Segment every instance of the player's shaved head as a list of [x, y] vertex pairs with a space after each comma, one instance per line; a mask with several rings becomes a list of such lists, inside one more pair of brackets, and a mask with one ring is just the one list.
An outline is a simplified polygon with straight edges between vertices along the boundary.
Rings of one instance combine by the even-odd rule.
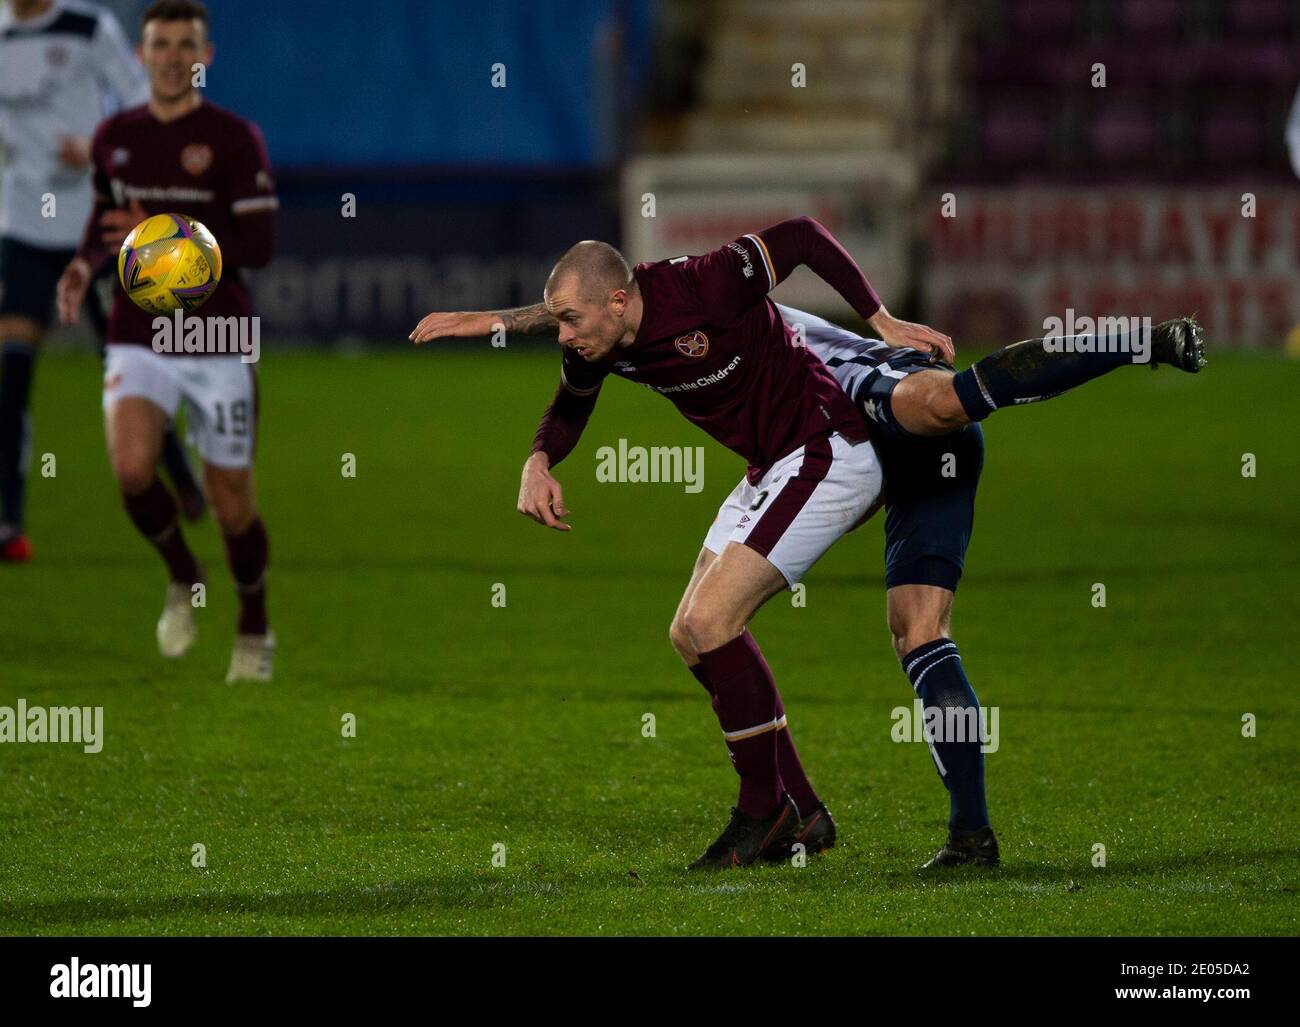
[[585, 240], [574, 245], [558, 261], [549, 275], [545, 289], [546, 296], [573, 289], [579, 299], [587, 303], [604, 303], [612, 291], [628, 288], [632, 280], [631, 272], [621, 253], [614, 247], [601, 241]]
[[619, 345], [630, 345], [638, 329], [641, 305], [637, 283], [619, 250], [603, 242], [588, 240], [576, 244], [564, 254], [551, 271], [544, 292], [544, 307], [559, 326], [558, 342], [589, 362], [604, 359]]

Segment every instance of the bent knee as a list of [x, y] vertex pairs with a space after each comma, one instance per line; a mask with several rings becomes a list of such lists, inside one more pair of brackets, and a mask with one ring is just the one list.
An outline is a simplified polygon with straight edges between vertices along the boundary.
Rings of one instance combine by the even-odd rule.
[[692, 663], [698, 659], [698, 652], [693, 645], [689, 634], [681, 617], [675, 617], [670, 625], [669, 632], [670, 643], [679, 656], [687, 663]]
[[117, 455], [113, 458], [112, 465], [114, 477], [122, 493], [128, 496], [137, 495], [147, 490], [156, 478], [155, 465], [142, 454], [127, 453]]
[[926, 418], [933, 429], [941, 433], [957, 430], [970, 421], [952, 384], [952, 376], [945, 375], [942, 380], [936, 380], [926, 391], [923, 404]]
[[224, 534], [229, 535], [242, 534], [249, 527], [256, 516], [255, 502], [251, 476], [240, 473], [218, 472], [210, 467], [205, 475], [205, 491], [215, 519]]
[[743, 622], [737, 624], [737, 618], [733, 613], [714, 606], [693, 602], [683, 617], [683, 626], [687, 637], [695, 653], [707, 652], [717, 648], [739, 635], [743, 629]]
[[897, 657], [901, 660], [906, 654], [925, 644], [941, 639], [949, 638], [949, 625], [945, 622], [932, 618], [907, 618], [891, 616], [888, 621], [893, 647]]
[[209, 497], [214, 517], [223, 533], [227, 535], [240, 535], [248, 529], [255, 517], [255, 509], [250, 497], [246, 495], [216, 492]]

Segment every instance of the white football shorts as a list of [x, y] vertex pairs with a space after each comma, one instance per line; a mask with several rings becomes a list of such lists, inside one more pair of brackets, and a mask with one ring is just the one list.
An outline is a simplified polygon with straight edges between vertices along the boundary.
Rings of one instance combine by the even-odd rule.
[[110, 343], [106, 348], [103, 394], [104, 410], [120, 399], [141, 396], [159, 407], [172, 418], [180, 405], [184, 401], [188, 437], [205, 462], [221, 468], [244, 468], [252, 465], [257, 423], [257, 385], [255, 368], [237, 354], [192, 356], [159, 354], [147, 346]]
[[717, 555], [730, 542], [743, 543], [770, 560], [792, 588], [833, 543], [868, 519], [880, 505], [884, 476], [874, 446], [867, 440], [855, 443], [836, 433], [806, 444], [775, 463], [754, 486], [745, 477], [722, 504], [703, 546]]

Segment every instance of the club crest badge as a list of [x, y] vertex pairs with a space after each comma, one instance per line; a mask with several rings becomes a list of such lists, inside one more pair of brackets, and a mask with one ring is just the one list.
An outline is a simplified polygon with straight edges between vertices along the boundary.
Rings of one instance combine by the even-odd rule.
[[674, 341], [675, 348], [684, 356], [690, 358], [702, 358], [707, 354], [709, 346], [708, 338], [703, 332], [695, 331], [678, 337]]
[[212, 148], [206, 144], [192, 144], [187, 146], [181, 151], [180, 160], [184, 169], [192, 175], [197, 176], [203, 173], [211, 165], [213, 158]]

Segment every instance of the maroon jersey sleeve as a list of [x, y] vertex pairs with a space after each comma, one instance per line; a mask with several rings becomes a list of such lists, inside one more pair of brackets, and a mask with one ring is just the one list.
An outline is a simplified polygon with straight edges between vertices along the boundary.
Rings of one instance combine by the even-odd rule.
[[552, 467], [564, 459], [576, 445], [595, 406], [602, 383], [608, 372], [607, 366], [589, 364], [571, 350], [564, 349], [561, 368], [561, 381], [551, 404], [544, 413], [534, 438], [532, 452], [545, 452]]
[[697, 316], [702, 320], [728, 324], [788, 277], [800, 265], [806, 266], [829, 284], [866, 320], [880, 310], [881, 300], [855, 261], [820, 223], [806, 216], [784, 221], [759, 232], [747, 234], [706, 255], [686, 259], [681, 269], [690, 289], [698, 299]]
[[77, 251], [77, 256], [85, 260], [96, 275], [113, 251], [101, 241], [102, 231], [99, 223], [101, 215], [115, 206], [106, 168], [107, 138], [113, 119], [108, 119], [100, 124], [92, 140], [91, 154], [92, 168], [93, 206], [84, 229], [82, 239]]
[[229, 197], [234, 227], [234, 238], [222, 241], [224, 260], [231, 265], [253, 268], [263, 267], [271, 260], [276, 240], [276, 213], [279, 205], [266, 146], [260, 130], [250, 122], [246, 126], [247, 136], [231, 158], [226, 192]]

